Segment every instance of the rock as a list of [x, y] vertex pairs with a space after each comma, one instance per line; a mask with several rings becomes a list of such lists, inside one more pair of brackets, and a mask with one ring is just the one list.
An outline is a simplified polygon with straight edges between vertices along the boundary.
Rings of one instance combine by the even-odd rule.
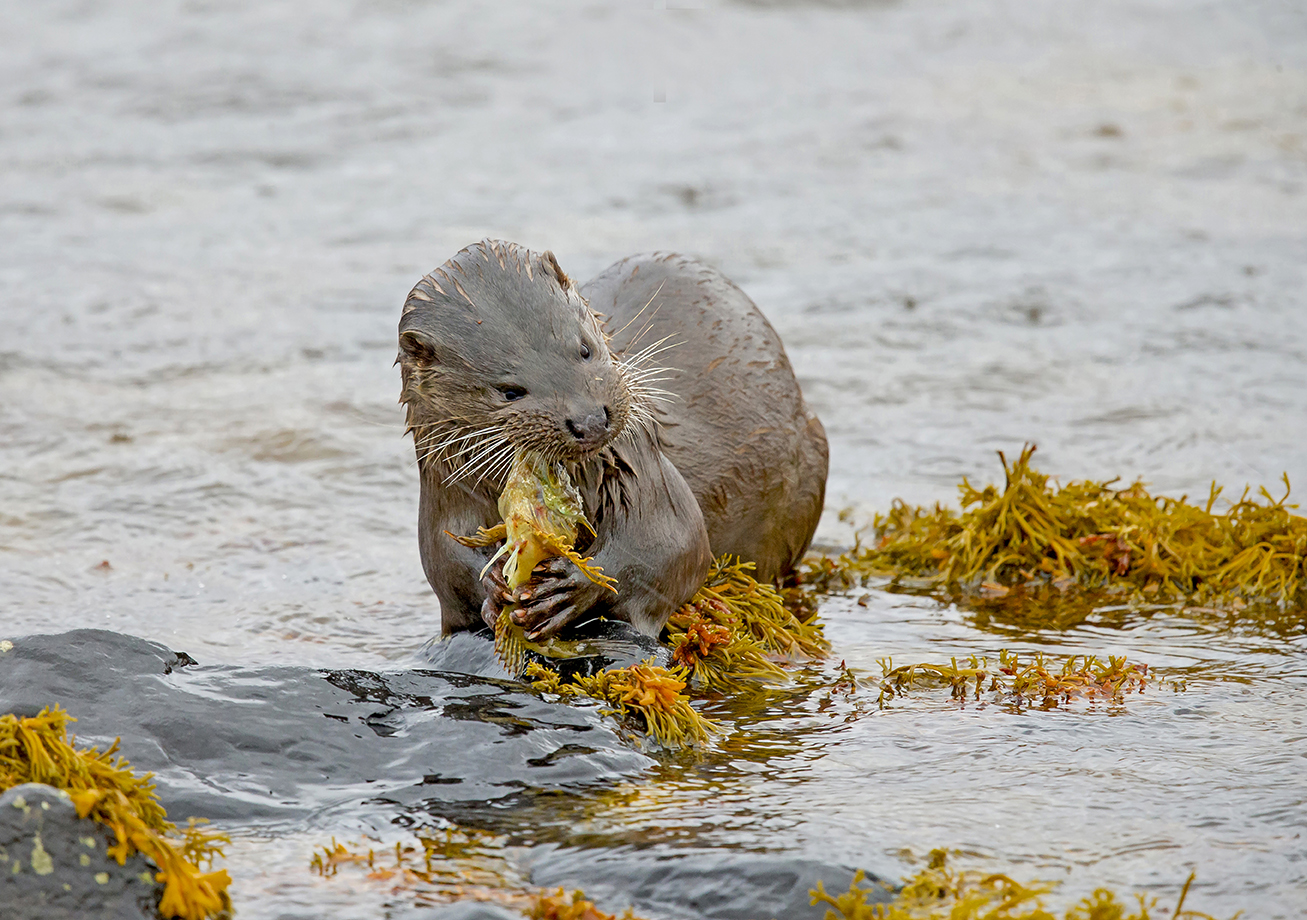
[[6, 920], [157, 920], [156, 906], [163, 888], [154, 881], [154, 866], [138, 853], [121, 866], [106, 851], [116, 841], [113, 832], [89, 819], [80, 819], [67, 793], [49, 786], [32, 783], [11, 788], [0, 797], [0, 900]]
[[[788, 920], [822, 920], [828, 908], [811, 904], [810, 892], [820, 880], [828, 893], [839, 894], [847, 890], [855, 872], [851, 867], [798, 855], [727, 850], [681, 850], [666, 847], [593, 849], [564, 847], [538, 854], [531, 867], [531, 883], [545, 888], [584, 889], [586, 896], [603, 910], [616, 913], [631, 903], [638, 915], [704, 918], [708, 920], [747, 920], [774, 916]], [[873, 904], [892, 900], [891, 893], [876, 884], [877, 879], [869, 872], [862, 887], [874, 889], [867, 899]]]
[[463, 901], [434, 908], [415, 908], [409, 911], [390, 915], [393, 920], [523, 920], [523, 914], [496, 903], [472, 901]]

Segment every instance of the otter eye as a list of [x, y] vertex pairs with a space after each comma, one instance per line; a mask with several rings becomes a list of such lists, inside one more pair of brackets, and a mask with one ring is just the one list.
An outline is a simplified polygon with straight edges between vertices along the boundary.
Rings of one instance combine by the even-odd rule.
[[581, 343], [581, 347], [580, 352], [582, 359], [586, 361], [590, 360], [592, 356], [592, 352], [588, 344], [583, 340]]
[[516, 401], [525, 397], [528, 393], [524, 387], [511, 386], [502, 386], [498, 388], [506, 401]]

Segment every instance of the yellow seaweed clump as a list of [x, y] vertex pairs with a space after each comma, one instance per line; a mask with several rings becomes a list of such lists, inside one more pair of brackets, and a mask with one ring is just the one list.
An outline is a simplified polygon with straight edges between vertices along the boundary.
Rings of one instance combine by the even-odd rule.
[[148, 775], [137, 776], [123, 757], [115, 757], [117, 742], [103, 753], [94, 748], [75, 748], [66, 728], [72, 717], [56, 706], [30, 718], [0, 714], [0, 790], [30, 782], [45, 784], [67, 792], [81, 818], [90, 818], [112, 829], [118, 842], [107, 850], [122, 866], [133, 853], [141, 852], [159, 868], [156, 878], [165, 888], [157, 909], [163, 917], [204, 920], [222, 915], [232, 907], [227, 891], [231, 881], [226, 870], [203, 872], [198, 865], [222, 854], [221, 844], [229, 842], [227, 836], [201, 830], [194, 820], [181, 832], [167, 818]]
[[310, 870], [324, 878], [334, 878], [344, 868], [353, 867], [369, 881], [381, 884], [393, 892], [412, 891], [417, 901], [443, 903], [462, 900], [489, 901], [523, 911], [530, 902], [521, 877], [503, 853], [503, 840], [485, 832], [463, 827], [450, 827], [442, 830], [426, 829], [415, 831], [413, 841], [396, 841], [393, 846], [381, 845], [380, 841], [365, 841], [354, 847], [331, 839], [331, 844], [315, 851], [310, 862]]
[[758, 582], [753, 576], [754, 563], [723, 556], [714, 562], [704, 585], [686, 607], [692, 607], [713, 623], [730, 627], [754, 639], [769, 653], [787, 656], [823, 657], [830, 649], [819, 622], [811, 618], [802, 621], [787, 607], [780, 592], [770, 585]]
[[776, 683], [785, 680], [785, 673], [769, 656], [764, 646], [740, 628], [728, 605], [701, 589], [694, 599], [672, 615], [666, 626], [674, 667], [685, 674], [687, 683], [698, 689], [738, 692], [758, 683]]
[[1005, 477], [1004, 487], [974, 488], [965, 478], [959, 487], [961, 512], [936, 505], [929, 509], [895, 502], [890, 512], [873, 519], [874, 542], [833, 559], [826, 557], [810, 562], [802, 577], [819, 590], [844, 590], [876, 575], [991, 596], [1012, 585], [1049, 585], [1062, 591], [1068, 588], [1122, 590], [1151, 601], [1176, 600], [1237, 608], [1254, 601], [1274, 602], [1282, 609], [1307, 602], [1307, 519], [1292, 512], [1287, 491], [1277, 500], [1264, 487], [1252, 498], [1247, 489], [1225, 514], [1212, 510], [1222, 490], [1214, 484], [1204, 504], [1150, 495], [1141, 481], [1120, 489], [1113, 482], [1075, 481], [1056, 487], [1030, 464], [1035, 447], [1028, 445], [1011, 465], [1000, 451]]
[[367, 842], [353, 848], [332, 838], [330, 846], [323, 845], [314, 852], [309, 869], [323, 878], [335, 878], [343, 869], [354, 868], [369, 881], [387, 887], [392, 893], [411, 892], [416, 903], [424, 905], [472, 900], [497, 904], [515, 911], [532, 920], [640, 920], [629, 908], [619, 915], [603, 912], [578, 889], [567, 896], [561, 887], [554, 892], [531, 888], [503, 855], [503, 839], [473, 829], [453, 827], [437, 833], [418, 832], [414, 842], [396, 841], [393, 846], [371, 846]]
[[987, 659], [973, 654], [960, 665], [956, 656], [948, 664], [923, 662], [895, 667], [891, 658], [878, 659], [882, 672], [878, 704], [882, 709], [889, 700], [921, 685], [941, 685], [949, 687], [953, 699], [964, 700], [970, 695], [978, 700], [984, 691], [999, 694], [1017, 705], [1036, 704], [1048, 709], [1077, 698], [1121, 701], [1128, 692], [1144, 692], [1150, 679], [1148, 665], [1130, 663], [1126, 656], [1109, 656], [1105, 662], [1094, 656], [1070, 656], [1059, 665], [1048, 661], [1039, 653], [1024, 664], [1017, 654], [1001, 649], [997, 666], [992, 668]]
[[[927, 867], [906, 881], [890, 903], [867, 902], [876, 889], [860, 887], [864, 877], [858, 870], [848, 891], [837, 895], [828, 894], [820, 882], [810, 893], [812, 905], [828, 904], [824, 920], [1058, 920], [1058, 916], [1045, 907], [1042, 898], [1055, 886], [1044, 882], [1019, 883], [1005, 874], [953, 870], [947, 864], [946, 850], [938, 849], [931, 852]], [[1137, 894], [1135, 906], [1121, 901], [1112, 891], [1100, 888], [1063, 913], [1063, 920], [1150, 920], [1157, 901]], [[1193, 878], [1192, 874], [1184, 886], [1169, 920], [1215, 920], [1208, 914], [1185, 909], [1184, 904]]]
[[606, 913], [598, 909], [593, 902], [586, 899], [583, 891], [577, 890], [572, 892], [569, 898], [561, 887], [553, 894], [542, 892], [537, 896], [525, 915], [532, 920], [639, 920], [629, 908], [620, 915]]
[[829, 648], [817, 620], [800, 621], [786, 605], [780, 593], [772, 586], [759, 583], [752, 575], [754, 565], [725, 556], [716, 560], [704, 584], [690, 601], [670, 616], [666, 628], [674, 664], [686, 672], [690, 685], [710, 690], [739, 691], [760, 683], [776, 683], [785, 680], [785, 671], [773, 660], [800, 657], [822, 657]]
[[[692, 708], [682, 691], [688, 683], [707, 689], [741, 689], [750, 684], [782, 681], [785, 673], [771, 657], [822, 656], [829, 648], [816, 619], [800, 620], [785, 604], [780, 593], [752, 577], [753, 564], [724, 557], [716, 561], [706, 581], [694, 597], [671, 617], [667, 627], [676, 669], [671, 671], [648, 664], [612, 670], [566, 684], [548, 667], [527, 663], [528, 651], [537, 650], [547, 657], [558, 639], [537, 646], [511, 618], [512, 605], [504, 608], [495, 625], [495, 650], [507, 669], [533, 677], [535, 688], [569, 697], [585, 694], [611, 706], [606, 712], [641, 726], [655, 743], [670, 749], [703, 745], [716, 727]], [[590, 529], [580, 496], [563, 465], [530, 452], [518, 451], [497, 504], [504, 523], [469, 536], [449, 535], [466, 546], [484, 547], [505, 541], [487, 566], [505, 556], [504, 577], [510, 589], [527, 583], [536, 564], [558, 555], [568, 558], [593, 582], [616, 591], [616, 581], [573, 549], [581, 526]]]
[[[574, 550], [579, 526], [594, 532], [585, 516], [581, 498], [562, 463], [548, 461], [534, 452], [517, 451], [497, 504], [503, 523], [491, 528], [481, 528], [472, 536], [449, 535], [467, 547], [484, 547], [505, 541], [485, 568], [505, 556], [504, 577], [509, 588], [514, 589], [528, 583], [536, 566], [547, 559], [561, 556], [570, 559], [591, 581], [616, 591], [616, 580], [604, 574], [601, 568]], [[506, 667], [520, 673], [529, 643], [522, 628], [513, 622], [509, 615], [514, 605], [508, 605], [495, 623], [495, 647]]]
[[569, 684], [548, 668], [534, 662], [525, 668], [536, 689], [568, 697], [587, 696], [608, 704], [606, 711], [645, 731], [656, 744], [672, 750], [701, 746], [718, 730], [717, 724], [697, 713], [683, 689], [737, 692], [785, 680], [786, 674], [776, 661], [796, 657], [822, 657], [829, 647], [817, 620], [801, 621], [788, 609], [773, 586], [758, 583], [751, 573], [754, 565], [724, 557], [716, 561], [703, 587], [667, 622], [667, 640], [672, 650], [672, 670], [647, 664], [602, 672], [590, 677], [572, 677]]
[[527, 676], [533, 678], [533, 686], [538, 690], [573, 698], [583, 695], [598, 700], [608, 706], [602, 712], [633, 724], [660, 746], [672, 750], [706, 745], [710, 735], [719, 730], [717, 724], [701, 715], [682, 692], [686, 685], [676, 672], [648, 664], [602, 671], [592, 676], [573, 675], [570, 683], [564, 683], [556, 672], [534, 662], [527, 666]]

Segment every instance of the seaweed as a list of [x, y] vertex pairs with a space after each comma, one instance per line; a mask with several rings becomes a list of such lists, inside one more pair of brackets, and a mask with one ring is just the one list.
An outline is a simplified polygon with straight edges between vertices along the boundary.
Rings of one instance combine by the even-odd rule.
[[[878, 704], [882, 709], [888, 701], [922, 685], [943, 685], [949, 687], [952, 698], [962, 701], [970, 695], [979, 701], [984, 692], [995, 694], [1018, 707], [1033, 704], [1049, 709], [1078, 698], [1120, 702], [1128, 692], [1143, 693], [1152, 677], [1147, 664], [1131, 664], [1125, 656], [1109, 656], [1105, 662], [1093, 655], [1071, 655], [1058, 665], [1048, 661], [1039, 653], [1024, 664], [1017, 653], [1001, 650], [996, 668], [991, 667], [987, 659], [973, 654], [960, 665], [956, 656], [947, 663], [920, 663], [895, 667], [891, 658], [878, 659], [882, 672]], [[1182, 685], [1172, 682], [1173, 689], [1182, 689]]]
[[534, 662], [527, 666], [527, 676], [534, 678], [533, 685], [538, 691], [558, 694], [568, 699], [586, 695], [607, 705], [602, 714], [615, 716], [643, 731], [655, 743], [670, 750], [701, 746], [707, 743], [710, 735], [720, 730], [718, 725], [697, 712], [682, 691], [686, 685], [678, 673], [648, 663], [600, 672], [592, 676], [573, 675], [570, 683], [564, 683], [556, 672]]
[[309, 868], [324, 878], [334, 878], [344, 866], [358, 867], [369, 881], [387, 884], [392, 892], [411, 891], [417, 901], [424, 905], [470, 900], [495, 903], [517, 911], [531, 920], [639, 920], [629, 908], [619, 916], [603, 912], [578, 889], [568, 896], [561, 887], [554, 892], [533, 888], [509, 869], [507, 858], [494, 852], [503, 842], [471, 828], [451, 827], [441, 834], [417, 832], [414, 843], [395, 842], [393, 846], [371, 846], [365, 843], [353, 848], [332, 838], [330, 846], [321, 846], [313, 855]]
[[581, 498], [563, 465], [528, 451], [518, 451], [515, 455], [503, 490], [498, 500], [498, 509], [504, 522], [489, 529], [483, 527], [473, 536], [449, 535], [465, 546], [486, 547], [503, 540], [504, 544], [491, 558], [487, 568], [501, 557], [505, 557], [504, 576], [509, 588], [516, 588], [528, 582], [536, 565], [546, 559], [561, 556], [568, 558], [592, 581], [616, 592], [616, 581], [573, 549], [580, 525], [594, 532], [585, 516]]
[[696, 617], [715, 625], [724, 626], [757, 642], [765, 652], [785, 656], [822, 657], [830, 650], [819, 623], [813, 618], [801, 619], [787, 606], [781, 593], [773, 586], [759, 582], [753, 576], [755, 564], [726, 555], [715, 561], [701, 589], [672, 619], [669, 630], [676, 630], [678, 616], [693, 621]]
[[1011, 464], [1000, 451], [1005, 484], [977, 489], [965, 478], [959, 487], [960, 512], [937, 504], [932, 509], [895, 501], [888, 514], [874, 516], [872, 545], [858, 545], [839, 557], [820, 556], [807, 561], [800, 580], [817, 592], [847, 590], [878, 576], [891, 579], [891, 584], [953, 593], [965, 599], [1000, 596], [1014, 586], [1070, 591], [1106, 591], [1146, 603], [1184, 602], [1238, 611], [1257, 604], [1273, 604], [1282, 611], [1307, 603], [1307, 518], [1293, 513], [1287, 475], [1284, 494], [1277, 498], [1262, 486], [1254, 496], [1248, 488], [1224, 514], [1213, 510], [1222, 491], [1214, 482], [1203, 504], [1150, 494], [1141, 480], [1121, 489], [1113, 481], [1075, 481], [1056, 487], [1030, 463], [1036, 447], [1028, 444]]
[[494, 627], [494, 649], [504, 667], [514, 675], [521, 675], [526, 665], [528, 649], [534, 644], [527, 639], [524, 628], [513, 622], [508, 609], [503, 609], [496, 621]]
[[30, 782], [41, 783], [66, 791], [81, 818], [90, 818], [112, 829], [118, 842], [107, 850], [122, 866], [133, 853], [140, 852], [158, 866], [156, 880], [165, 886], [157, 909], [163, 917], [204, 920], [222, 915], [231, 908], [227, 889], [232, 881], [225, 870], [202, 872], [200, 862], [211, 868], [213, 857], [223, 855], [222, 845], [230, 841], [225, 835], [202, 830], [195, 818], [182, 831], [169, 821], [150, 781], [152, 774], [137, 775], [123, 757], [116, 757], [118, 740], [104, 753], [95, 748], [74, 748], [75, 737], [68, 735], [67, 724], [74, 719], [56, 705], [31, 718], [20, 718], [12, 714], [0, 715], [0, 790]]
[[526, 915], [531, 920], [638, 920], [630, 907], [620, 915], [609, 914], [598, 909], [593, 902], [586, 899], [583, 891], [578, 889], [571, 892], [570, 899], [560, 886], [555, 894], [539, 893]]
[[[868, 897], [877, 893], [876, 889], [860, 887], [865, 875], [859, 869], [846, 893], [829, 895], [820, 881], [810, 893], [812, 905], [829, 904], [824, 920], [1059, 920], [1044, 906], [1043, 899], [1056, 885], [1039, 881], [1021, 883], [1004, 874], [950, 869], [945, 849], [932, 850], [926, 867], [904, 883], [890, 903], [868, 903]], [[1099, 888], [1062, 914], [1064, 920], [1151, 920], [1158, 901], [1137, 893], [1135, 906], [1122, 901], [1109, 889]], [[1185, 883], [1169, 920], [1216, 920], [1208, 914], [1183, 908], [1194, 877], [1192, 873]]]
[[[507, 605], [494, 623], [495, 651], [508, 670], [535, 678], [534, 687], [568, 697], [586, 694], [609, 705], [605, 712], [642, 727], [656, 744], [673, 750], [705, 744], [717, 726], [697, 713], [681, 691], [689, 684], [708, 690], [742, 690], [759, 683], [784, 681], [785, 673], [770, 657], [821, 656], [829, 649], [816, 618], [799, 619], [773, 586], [761, 584], [752, 576], [754, 564], [726, 557], [716, 561], [704, 585], [668, 622], [668, 638], [673, 646], [674, 671], [647, 664], [609, 671], [563, 684], [555, 673], [541, 665], [527, 666], [529, 650], [551, 658], [568, 652], [568, 645], [556, 639], [534, 644], [510, 615], [515, 605]], [[581, 525], [590, 529], [579, 495], [562, 464], [519, 450], [497, 503], [503, 523], [468, 536], [449, 535], [464, 545], [483, 548], [504, 541], [487, 566], [504, 556], [504, 580], [511, 589], [527, 583], [535, 566], [549, 557], [566, 556], [592, 581], [615, 591], [616, 581], [573, 549]]]
[[687, 682], [694, 687], [711, 690], [742, 691], [755, 684], [783, 682], [787, 675], [769, 656], [805, 647], [814, 648], [824, 640], [816, 623], [800, 624], [785, 607], [772, 587], [759, 584], [749, 573], [753, 564], [733, 562], [729, 556], [716, 561], [706, 581], [691, 600], [671, 615], [665, 627], [674, 665], [687, 675]]
[[[752, 578], [753, 564], [724, 557], [716, 561], [704, 584], [691, 600], [669, 618], [666, 630], [674, 667], [669, 670], [648, 663], [564, 681], [556, 672], [536, 662], [525, 667], [535, 689], [572, 699], [584, 695], [606, 703], [605, 714], [614, 715], [647, 734], [657, 744], [670, 750], [704, 746], [720, 726], [696, 712], [684, 690], [744, 692], [763, 684], [784, 682], [788, 675], [773, 658], [822, 657], [829, 647], [815, 618], [802, 623], [785, 605], [779, 591]], [[502, 643], [497, 629], [496, 647], [502, 655], [526, 653], [517, 651], [506, 629]]]
[[503, 850], [503, 839], [477, 830], [455, 826], [439, 830], [426, 828], [415, 831], [412, 841], [397, 841], [391, 846], [366, 839], [355, 846], [349, 846], [332, 838], [330, 846], [321, 846], [312, 856], [309, 869], [324, 878], [335, 877], [343, 867], [357, 867], [368, 881], [384, 884], [393, 892], [410, 891], [417, 902], [424, 904], [447, 903], [460, 900], [491, 901], [523, 911], [532, 903], [520, 873], [515, 871]]
[[785, 682], [787, 676], [785, 671], [767, 657], [764, 649], [750, 637], [742, 635], [726, 626], [717, 624], [695, 611], [687, 614], [683, 609], [668, 622], [672, 643], [672, 664], [685, 675], [687, 684], [697, 689], [731, 692], [745, 692], [760, 684]]

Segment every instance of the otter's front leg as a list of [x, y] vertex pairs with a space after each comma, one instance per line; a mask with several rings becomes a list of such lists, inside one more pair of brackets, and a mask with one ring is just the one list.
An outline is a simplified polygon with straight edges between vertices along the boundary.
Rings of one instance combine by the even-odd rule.
[[625, 443], [614, 449], [612, 462], [587, 464], [579, 473], [578, 483], [584, 496], [588, 518], [595, 523], [596, 537], [586, 551], [607, 575], [617, 579], [616, 592], [590, 581], [571, 561], [558, 557], [537, 565], [531, 581], [513, 593], [520, 606], [512, 615], [533, 640], [552, 637], [569, 624], [598, 615], [628, 622], [645, 634], [657, 635], [672, 612], [691, 598], [703, 582], [713, 559], [702, 514], [689, 486], [651, 438], [641, 437], [638, 444]]
[[480, 575], [495, 550], [464, 547], [448, 534], [474, 534], [479, 527], [489, 527], [498, 522], [498, 513], [494, 498], [460, 486], [446, 486], [434, 465], [423, 470], [419, 509], [419, 549], [424, 571], [440, 603], [442, 634], [447, 635], [457, 631], [477, 629], [481, 622], [487, 594]]

